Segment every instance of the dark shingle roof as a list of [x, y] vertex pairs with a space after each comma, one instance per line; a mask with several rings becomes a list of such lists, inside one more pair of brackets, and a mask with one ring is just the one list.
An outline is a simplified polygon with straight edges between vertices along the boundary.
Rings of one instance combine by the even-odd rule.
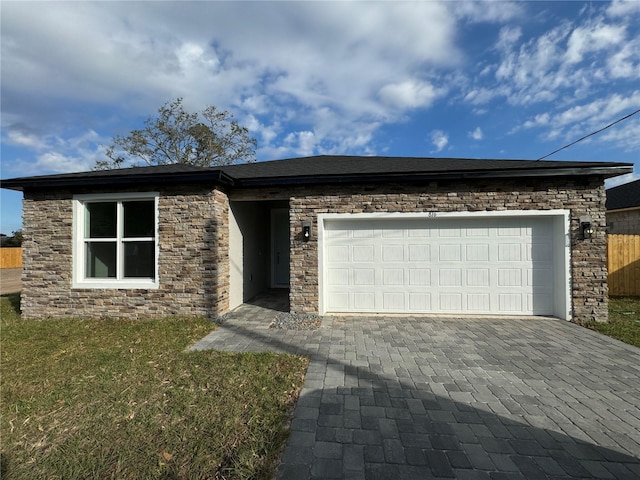
[[209, 182], [235, 187], [371, 182], [404, 182], [443, 179], [460, 179], [600, 175], [607, 177], [632, 172], [632, 165], [624, 163], [479, 159], [360, 156], [330, 156], [324, 155], [209, 168], [186, 165], [169, 165], [18, 178], [2, 181], [2, 187], [20, 190], [27, 188], [45, 188], [102, 185], [128, 185], [158, 183], [196, 183]]
[[607, 197], [606, 202], [606, 210], [613, 210], [636, 207], [640, 207], [640, 180], [636, 180], [628, 183], [607, 189], [606, 192]]
[[170, 164], [157, 166], [135, 167], [117, 169], [49, 175], [16, 178], [0, 181], [0, 187], [18, 190], [26, 188], [46, 188], [109, 185], [129, 185], [159, 183], [183, 183], [208, 182], [227, 183], [231, 180], [219, 169], [183, 164]]
[[296, 158], [267, 162], [244, 164], [220, 167], [226, 173], [235, 179], [248, 180], [300, 177], [327, 177], [387, 175], [428, 174], [439, 176], [454, 175], [468, 173], [488, 173], [492, 175], [499, 172], [516, 175], [531, 171], [540, 174], [544, 171], [554, 172], [565, 169], [593, 169], [626, 165], [604, 162], [542, 161], [478, 159], [402, 157], [361, 156], [323, 156]]

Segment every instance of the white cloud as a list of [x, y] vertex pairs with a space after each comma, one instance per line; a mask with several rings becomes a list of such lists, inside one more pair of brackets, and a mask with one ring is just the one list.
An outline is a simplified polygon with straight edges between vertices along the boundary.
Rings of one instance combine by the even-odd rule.
[[[335, 124], [323, 123], [340, 117], [342, 124], [358, 124], [364, 128], [366, 138], [373, 127], [402, 118], [406, 111], [429, 107], [441, 91], [424, 78], [423, 72], [459, 65], [463, 58], [456, 44], [456, 26], [459, 16], [447, 3], [429, 2], [334, 3], [327, 9], [325, 4], [310, 2], [286, 3], [256, 2], [248, 9], [244, 3], [224, 2], [59, 3], [15, 3], [3, 4], [2, 54], [3, 62], [3, 89], [15, 97], [27, 97], [36, 90], [43, 99], [52, 98], [103, 106], [125, 103], [128, 116], [147, 115], [168, 99], [182, 96], [188, 110], [211, 104], [234, 111], [237, 116], [255, 115], [263, 125], [293, 121], [299, 131], [313, 131], [318, 145], [358, 144], [346, 128], [337, 136]], [[480, 5], [466, 8], [464, 15], [489, 19], [505, 15], [496, 6], [481, 15]], [[20, 116], [20, 111], [11, 109], [3, 114]], [[332, 115], [321, 114], [324, 109], [332, 110]], [[46, 128], [58, 128], [53, 120]], [[391, 30], [394, 35], [380, 35]]]
[[640, 78], [640, 37], [625, 43], [623, 47], [617, 52], [607, 58], [607, 69], [612, 78], [617, 79], [623, 78], [636, 79]]
[[[544, 132], [544, 136], [547, 140], [562, 139], [566, 141], [572, 141], [602, 128], [636, 109], [640, 103], [640, 89], [627, 95], [612, 94], [606, 97], [553, 112], [544, 112], [526, 121], [520, 126], [513, 129], [510, 133], [522, 129], [541, 128]], [[588, 140], [596, 142], [611, 144], [625, 151], [640, 150], [640, 119], [634, 117], [630, 118], [613, 126], [606, 130], [593, 136]], [[617, 159], [608, 159], [614, 161]]]
[[511, 26], [505, 26], [500, 29], [498, 41], [496, 43], [496, 48], [499, 50], [509, 50], [519, 41], [522, 36], [522, 29], [517, 26], [515, 27]]
[[[600, 138], [601, 141], [616, 145], [623, 150], [629, 152], [640, 152], [640, 119], [633, 119], [624, 124], [618, 124], [605, 131]], [[615, 159], [611, 159], [610, 160], [615, 161]]]
[[47, 142], [39, 136], [33, 133], [17, 129], [10, 129], [7, 133], [4, 141], [10, 145], [25, 147], [36, 150], [41, 150], [47, 147]]
[[539, 126], [543, 126], [548, 124], [550, 120], [550, 114], [547, 112], [540, 114], [536, 115], [533, 120], [528, 120], [523, 124], [523, 128], [530, 128]]
[[394, 107], [402, 109], [423, 107], [431, 105], [439, 94], [438, 90], [428, 83], [418, 81], [408, 80], [401, 83], [390, 84], [386, 85], [380, 89], [380, 97], [386, 103]]
[[[528, 106], [569, 97], [586, 97], [599, 87], [605, 87], [616, 78], [635, 79], [640, 75], [640, 38], [630, 26], [630, 19], [607, 20], [600, 10], [594, 14], [584, 11], [581, 17], [561, 23], [532, 37], [524, 38], [521, 27], [504, 26], [500, 31], [495, 48], [501, 58], [494, 68], [496, 83], [490, 89], [480, 75], [466, 89], [465, 100], [475, 105], [487, 103], [497, 97], [505, 97], [510, 104], [518, 106]], [[483, 66], [483, 71], [487, 71], [488, 66]]]
[[25, 133], [17, 129], [10, 129], [7, 134], [7, 143], [24, 147], [26, 151], [31, 151], [31, 157], [26, 159], [24, 155], [9, 162], [3, 162], [3, 170], [21, 175], [64, 173], [90, 170], [95, 164], [97, 160], [104, 160], [107, 140], [92, 130], [87, 130], [76, 135], [69, 135], [65, 137], [57, 136], [41, 136]]
[[314, 133], [310, 131], [301, 131], [297, 132], [292, 132], [287, 135], [284, 141], [284, 145], [288, 146], [291, 151], [296, 155], [303, 156], [309, 156], [313, 154], [316, 141]]
[[76, 155], [70, 154], [66, 154], [60, 151], [52, 151], [43, 153], [36, 156], [34, 161], [17, 160], [8, 170], [16, 172], [21, 172], [21, 175], [35, 175], [65, 173], [84, 171], [91, 170], [95, 164], [96, 160], [105, 158], [103, 147], [97, 147], [93, 150], [89, 150], [83, 149], [78, 151]]
[[448, 135], [444, 131], [440, 130], [433, 130], [430, 134], [430, 138], [432, 143], [436, 148], [435, 152], [439, 152], [443, 150], [447, 145], [449, 140]]
[[482, 131], [480, 127], [477, 127], [476, 129], [471, 132], [469, 132], [469, 137], [475, 140], [482, 140], [484, 136]]
[[635, 14], [640, 14], [640, 3], [636, 0], [614, 0], [611, 4], [607, 9], [607, 14], [614, 17], [629, 16]]
[[619, 44], [625, 37], [625, 27], [620, 25], [611, 25], [599, 24], [594, 26], [580, 27], [574, 29], [568, 39], [567, 48], [565, 55], [567, 60], [570, 64], [581, 62], [587, 53], [600, 51]]
[[523, 7], [516, 2], [507, 2], [492, 0], [485, 0], [483, 1], [463, 1], [449, 2], [449, 5], [458, 16], [473, 22], [501, 22], [520, 17], [524, 14]]
[[483, 105], [488, 103], [495, 98], [506, 94], [502, 88], [490, 89], [482, 87], [470, 91], [465, 95], [464, 100], [474, 105]]

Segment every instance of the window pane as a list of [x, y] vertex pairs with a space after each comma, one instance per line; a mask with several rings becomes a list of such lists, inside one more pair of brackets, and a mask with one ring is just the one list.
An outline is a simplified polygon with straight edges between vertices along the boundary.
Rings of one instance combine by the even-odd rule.
[[116, 242], [88, 242], [86, 245], [86, 257], [87, 261], [86, 268], [86, 278], [115, 278], [116, 274]]
[[126, 242], [124, 245], [124, 277], [127, 278], [135, 277], [154, 278], [155, 272], [155, 253], [154, 242]]
[[97, 202], [86, 204], [85, 233], [85, 238], [116, 238], [116, 217], [117, 219], [116, 208], [117, 204], [114, 202]]
[[127, 201], [123, 202], [124, 214], [124, 238], [141, 237], [154, 237], [154, 201]]

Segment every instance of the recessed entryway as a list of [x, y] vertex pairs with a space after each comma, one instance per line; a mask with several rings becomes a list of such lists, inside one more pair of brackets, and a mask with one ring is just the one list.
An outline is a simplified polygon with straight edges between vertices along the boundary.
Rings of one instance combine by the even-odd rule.
[[229, 216], [229, 305], [231, 310], [261, 293], [273, 287], [288, 288], [289, 264], [289, 218], [288, 200], [263, 201], [230, 201]]

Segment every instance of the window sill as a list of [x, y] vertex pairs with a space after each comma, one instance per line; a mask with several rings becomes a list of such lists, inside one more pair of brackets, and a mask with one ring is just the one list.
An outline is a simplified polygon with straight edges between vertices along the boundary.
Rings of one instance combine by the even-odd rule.
[[99, 280], [94, 280], [74, 281], [72, 285], [73, 289], [159, 289], [159, 282], [148, 280], [115, 280], [101, 279]]

